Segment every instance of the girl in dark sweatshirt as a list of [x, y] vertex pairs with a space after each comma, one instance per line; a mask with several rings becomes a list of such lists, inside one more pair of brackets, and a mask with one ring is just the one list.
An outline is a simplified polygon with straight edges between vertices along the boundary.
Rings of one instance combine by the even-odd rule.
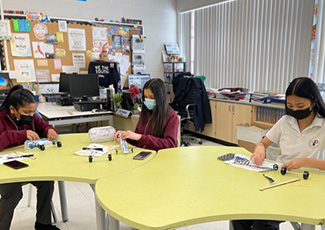
[[[57, 131], [53, 127], [42, 120], [39, 116], [35, 114], [38, 104], [33, 94], [19, 85], [12, 88], [0, 108], [0, 150], [24, 144], [27, 139], [32, 140], [36, 140], [44, 136], [50, 140], [55, 140], [57, 136]], [[54, 181], [39, 181], [30, 183], [37, 187], [37, 210], [35, 226], [35, 230], [59, 230], [56, 226], [51, 225], [51, 203], [54, 187]], [[0, 203], [0, 230], [9, 230], [13, 216], [14, 210], [22, 197], [22, 183], [16, 183], [0, 184], [0, 192], [1, 196]]]
[[164, 83], [161, 79], [150, 79], [144, 86], [142, 97], [143, 105], [139, 120], [136, 127], [135, 132], [129, 131], [117, 131], [113, 138], [117, 141], [120, 134], [121, 134], [122, 139], [126, 139], [129, 143], [138, 147], [157, 151], [161, 149], [177, 147], [177, 136], [179, 125], [179, 120], [176, 113], [169, 105], [167, 101], [167, 95]]

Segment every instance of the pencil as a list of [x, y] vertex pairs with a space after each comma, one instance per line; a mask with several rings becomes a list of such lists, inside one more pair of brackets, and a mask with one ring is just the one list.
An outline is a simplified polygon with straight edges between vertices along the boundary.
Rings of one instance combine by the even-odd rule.
[[294, 179], [280, 183], [276, 184], [266, 187], [260, 189], [258, 190], [262, 191], [272, 188], [287, 184], [295, 182], [300, 180], [300, 178], [295, 178], [297, 179]]

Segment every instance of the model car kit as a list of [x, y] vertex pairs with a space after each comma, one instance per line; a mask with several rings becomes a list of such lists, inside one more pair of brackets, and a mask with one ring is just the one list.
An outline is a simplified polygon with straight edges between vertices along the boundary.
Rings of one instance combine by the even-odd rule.
[[45, 150], [45, 146], [50, 144], [55, 145], [57, 145], [57, 147], [61, 147], [62, 145], [63, 144], [59, 141], [55, 140], [51, 141], [47, 139], [40, 139], [38, 140], [26, 140], [24, 144], [24, 148], [27, 149], [39, 148], [39, 149], [43, 151]]

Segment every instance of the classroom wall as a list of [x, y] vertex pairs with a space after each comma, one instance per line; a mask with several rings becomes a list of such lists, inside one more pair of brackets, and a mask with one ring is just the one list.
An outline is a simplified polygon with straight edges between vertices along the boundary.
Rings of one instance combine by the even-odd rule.
[[95, 18], [104, 19], [108, 21], [111, 19], [116, 20], [121, 20], [122, 17], [133, 19], [141, 19], [143, 22], [144, 30], [144, 34], [146, 37], [146, 41], [145, 45], [146, 55], [145, 59], [147, 72], [151, 74], [152, 77], [158, 77], [163, 79], [163, 67], [161, 55], [165, 43], [177, 43], [177, 34], [176, 30], [177, 26], [176, 4], [175, 0], [87, 0], [86, 2], [71, 0], [12, 0], [3, 0], [3, 6], [4, 10], [25, 10], [42, 12], [52, 17], [59, 17], [81, 19], [94, 20]]
[[214, 4], [221, 2], [230, 1], [228, 0], [199, 0], [201, 1], [193, 0], [176, 0], [176, 8], [178, 12], [182, 12], [186, 11], [191, 10], [202, 7]]

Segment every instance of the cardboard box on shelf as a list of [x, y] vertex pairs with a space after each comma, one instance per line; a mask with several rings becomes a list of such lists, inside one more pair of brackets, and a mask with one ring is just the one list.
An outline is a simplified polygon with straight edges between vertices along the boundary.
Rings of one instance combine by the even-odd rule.
[[252, 153], [254, 152], [255, 148], [255, 144], [241, 140], [238, 140], [238, 146], [241, 147], [245, 148], [247, 150]]
[[137, 28], [130, 28], [129, 31], [129, 36], [132, 38], [133, 35], [141, 35], [141, 30]]
[[262, 140], [262, 139], [266, 134], [269, 130], [268, 129], [264, 129], [254, 126], [250, 126], [248, 127], [240, 125], [237, 125], [237, 139], [240, 140], [251, 143], [255, 144]]

